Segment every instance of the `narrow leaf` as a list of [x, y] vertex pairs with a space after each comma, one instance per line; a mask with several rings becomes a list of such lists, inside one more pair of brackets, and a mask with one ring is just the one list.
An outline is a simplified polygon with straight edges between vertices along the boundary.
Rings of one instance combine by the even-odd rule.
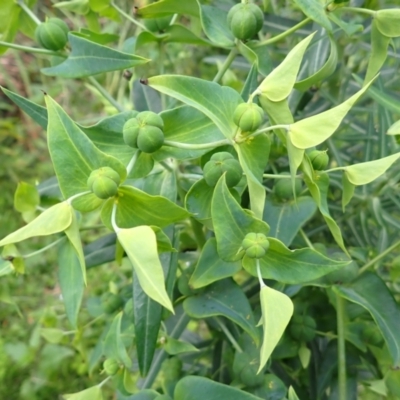
[[290, 126], [289, 133], [291, 142], [299, 149], [305, 149], [313, 147], [323, 142], [333, 134], [339, 126], [344, 118], [351, 108], [359, 98], [370, 86], [373, 82], [372, 79], [370, 82], [343, 103], [333, 108], [316, 115], [304, 119], [294, 123]]
[[278, 102], [286, 99], [292, 90], [295, 83], [300, 66], [302, 60], [307, 47], [311, 41], [315, 33], [312, 33], [295, 46], [288, 54], [281, 64], [277, 67], [263, 80], [258, 89], [259, 95], [267, 97], [270, 101]]
[[281, 292], [265, 286], [261, 288], [260, 294], [260, 298], [262, 313], [263, 335], [263, 342], [260, 354], [260, 362], [259, 373], [267, 362], [274, 349], [282, 336], [293, 314], [293, 304], [290, 298]]
[[122, 229], [117, 232], [118, 239], [125, 250], [132, 264], [141, 286], [148, 296], [162, 305], [173, 313], [173, 307], [165, 288], [164, 277], [162, 266], [158, 257], [156, 237], [154, 232], [149, 226], [139, 226], [139, 227], [128, 229]]
[[332, 26], [326, 14], [325, 7], [323, 3], [318, 0], [295, 0], [295, 2], [300, 8], [304, 13], [306, 15], [313, 20], [323, 27], [328, 31], [332, 31]]
[[51, 235], [65, 230], [71, 225], [73, 209], [67, 202], [62, 202], [51, 207], [42, 213], [30, 223], [5, 237], [0, 242], [0, 247], [13, 243], [17, 243], [32, 237]]
[[149, 60], [132, 54], [123, 53], [96, 43], [70, 32], [68, 36], [72, 50], [67, 59], [62, 63], [52, 67], [42, 68], [41, 72], [46, 75], [67, 78], [80, 78], [94, 75], [106, 72], [126, 69], [149, 62]]
[[101, 389], [99, 386], [94, 386], [92, 387], [77, 393], [71, 394], [65, 394], [64, 393], [63, 398], [67, 400], [103, 400]]
[[136, 14], [140, 17], [145, 18], [154, 18], [172, 15], [176, 13], [181, 14], [185, 14], [190, 15], [195, 17], [199, 17], [199, 8], [196, 0], [187, 0], [183, 1], [179, 0], [162, 0], [155, 3], [147, 5], [138, 9]]
[[396, 368], [400, 367], [400, 309], [393, 296], [386, 285], [379, 276], [373, 273], [366, 272], [349, 286], [342, 285], [332, 287], [336, 293], [350, 301], [360, 305], [369, 311], [377, 324], [385, 340]]
[[168, 354], [173, 355], [174, 355], [191, 352], [197, 352], [199, 351], [196, 347], [191, 344], [190, 343], [179, 340], [177, 340], [173, 338], [168, 338], [166, 344], [164, 345], [164, 349]]

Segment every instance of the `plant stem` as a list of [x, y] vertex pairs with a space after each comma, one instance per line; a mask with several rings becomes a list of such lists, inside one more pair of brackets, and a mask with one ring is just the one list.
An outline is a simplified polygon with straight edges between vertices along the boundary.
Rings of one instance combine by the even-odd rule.
[[[291, 175], [285, 175], [267, 174], [263, 174], [263, 178], [278, 179], [291, 179]], [[294, 176], [297, 178], [298, 178], [302, 177], [299, 175]]]
[[213, 82], [219, 83], [219, 82], [232, 63], [238, 53], [238, 51], [236, 47], [232, 48], [221, 68], [217, 73], [213, 80]]
[[40, 26], [41, 22], [38, 17], [34, 14], [24, 2], [25, 1], [20, 0], [16, 0], [16, 2], [24, 11], [38, 26], [39, 24]]
[[124, 112], [124, 107], [117, 102], [103, 87], [94, 77], [88, 77], [88, 79], [92, 85], [96, 88], [103, 97], [120, 112]]
[[258, 259], [256, 259], [257, 272], [258, 280], [259, 278], [260, 288], [266, 287], [266, 286], [263, 280], [260, 267], [260, 260]]
[[[159, 44], [159, 61], [158, 59], [159, 65], [159, 75], [164, 75], [165, 73], [165, 67], [164, 69], [165, 61], [165, 46], [163, 42], [161, 41]], [[163, 93], [160, 94], [161, 98], [161, 106], [162, 110], [165, 110], [166, 108], [166, 95]]]
[[106, 378], [96, 386], [100, 387], [98, 388], [100, 388], [113, 377], [111, 376], [109, 376]]
[[137, 150], [131, 159], [129, 163], [126, 168], [127, 175], [128, 177], [134, 167], [138, 158], [140, 155], [141, 151], [139, 150]]
[[4, 46], [10, 48], [16, 49], [17, 50], [24, 51], [32, 53], [42, 54], [50, 56], [55, 56], [62, 57], [66, 58], [67, 56], [64, 54], [50, 50], [37, 48], [26, 46], [16, 44], [2, 41], [0, 41], [0, 46]]
[[365, 14], [372, 16], [376, 15], [376, 11], [372, 10], [359, 8], [355, 7], [341, 7], [334, 10], [346, 11], [350, 11], [358, 13]]
[[300, 233], [303, 239], [306, 243], [308, 247], [314, 250], [315, 249], [313, 245], [307, 236], [303, 229], [300, 229]]
[[66, 200], [65, 200], [70, 206], [72, 203], [74, 199], [75, 201], [75, 199], [88, 194], [93, 193], [90, 191], [84, 191], [86, 192], [82, 192], [77, 194], [73, 196], [72, 196]]
[[120, 231], [120, 229], [117, 224], [116, 221], [116, 220], [117, 202], [114, 202], [112, 210], [111, 221], [112, 226], [116, 234]]
[[231, 343], [234, 348], [240, 353], [243, 353], [243, 351], [240, 346], [225, 325], [221, 322], [219, 318], [216, 317], [215, 320], [228, 339]]
[[110, 5], [120, 14], [133, 23], [140, 28], [145, 31], [148, 31], [148, 29], [143, 25], [128, 14], [116, 5], [114, 1], [111, 1]]
[[[160, 350], [160, 351], [155, 358], [145, 379], [143, 383], [139, 389], [146, 389], [151, 387], [155, 380], [158, 374], [161, 367], [162, 362], [169, 356], [164, 350]], [[169, 336], [174, 339], [179, 339], [179, 338], [185, 329], [190, 320], [189, 316], [183, 312]]]
[[283, 129], [288, 130], [290, 127], [290, 125], [289, 125], [277, 124], [279, 125], [275, 125], [264, 128], [249, 135], [242, 137], [240, 134], [238, 139], [235, 138], [236, 143], [240, 143], [244, 142], [248, 139], [273, 130], [278, 129]]
[[359, 271], [359, 275], [360, 275], [370, 268], [373, 265], [379, 261], [394, 250], [399, 246], [400, 246], [400, 241], [397, 241], [397, 242], [378, 255], [373, 259], [364, 265]]
[[177, 142], [166, 140], [164, 141], [164, 145], [167, 146], [179, 148], [184, 149], [193, 150], [210, 149], [214, 148], [218, 146], [228, 145], [232, 145], [232, 144], [228, 139], [224, 139], [219, 141], [209, 143], [201, 144], [190, 144]]
[[287, 36], [306, 25], [307, 24], [312, 21], [311, 18], [306, 18], [306, 19], [295, 25], [293, 27], [278, 35], [269, 39], [264, 40], [253, 46], [254, 47], [263, 47], [261, 46], [272, 44], [283, 39]]
[[65, 239], [65, 236], [63, 236], [55, 241], [37, 251], [24, 255], [20, 256], [24, 259], [32, 257], [37, 255], [53, 247]]
[[345, 337], [345, 301], [343, 298], [336, 294], [337, 322], [338, 346], [338, 389], [339, 391], [338, 396], [338, 400], [346, 400], [347, 385], [346, 366], [346, 360]]

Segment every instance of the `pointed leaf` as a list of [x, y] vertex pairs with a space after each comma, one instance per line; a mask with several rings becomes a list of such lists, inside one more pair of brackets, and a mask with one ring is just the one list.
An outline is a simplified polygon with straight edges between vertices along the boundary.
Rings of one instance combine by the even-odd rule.
[[7, 275], [14, 272], [15, 270], [11, 261], [3, 259], [4, 258], [0, 257], [0, 277]]
[[169, 354], [174, 355], [191, 352], [197, 352], [199, 351], [196, 347], [191, 344], [190, 343], [179, 340], [177, 340], [173, 338], [167, 338], [167, 342], [164, 346], [164, 350]]
[[183, 303], [184, 311], [191, 317], [201, 319], [216, 316], [222, 316], [229, 319], [241, 327], [245, 331], [258, 343], [259, 339], [258, 332], [256, 328], [252, 311], [248, 300], [240, 287], [232, 279], [225, 279], [208, 286], [204, 291], [199, 294], [186, 298]]
[[[296, 250], [289, 250], [283, 243], [276, 239], [269, 237], [270, 246], [265, 256], [260, 259], [260, 268], [263, 279], [273, 279], [286, 284], [298, 284], [310, 282], [329, 273], [341, 269], [350, 262], [348, 261], [338, 261], [327, 258], [317, 251], [307, 248]], [[256, 260], [245, 256], [242, 262], [245, 269], [254, 276], [257, 276]]]
[[292, 90], [305, 52], [315, 33], [312, 33], [295, 46], [288, 54], [281, 64], [272, 71], [263, 81], [259, 86], [258, 91], [261, 95], [266, 97], [270, 100], [276, 102], [286, 99]]
[[65, 394], [64, 393], [63, 398], [67, 400], [103, 400], [101, 389], [99, 386], [95, 386], [82, 391], [77, 393], [71, 394]]
[[346, 173], [344, 173], [342, 177], [342, 183], [343, 187], [342, 196], [342, 207], [344, 213], [346, 205], [351, 201], [351, 200], [354, 194], [355, 189], [355, 185], [350, 182], [348, 178]]
[[231, 138], [236, 131], [237, 128], [233, 121], [232, 116], [237, 105], [243, 102], [239, 94], [233, 89], [229, 87], [223, 87], [214, 82], [210, 82], [197, 78], [175, 75], [163, 75], [154, 77], [148, 79], [149, 86], [159, 91], [177, 99], [188, 105], [193, 107], [204, 113], [209, 118], [210, 118], [227, 138]]
[[232, 276], [241, 270], [241, 265], [240, 261], [230, 262], [223, 261], [218, 255], [216, 242], [215, 238], [210, 238], [206, 243], [202, 250], [199, 260], [194, 271], [189, 280], [189, 285], [195, 289], [207, 286], [215, 281], [230, 277]]
[[17, 243], [32, 237], [51, 235], [65, 230], [71, 225], [73, 209], [66, 201], [53, 206], [46, 210], [31, 222], [25, 226], [10, 234], [0, 241], [0, 247], [13, 243]]
[[[126, 170], [124, 165], [118, 160], [100, 151], [52, 98], [47, 95], [45, 97], [48, 110], [48, 144], [51, 157], [61, 190], [65, 198], [87, 191], [87, 180], [91, 172], [96, 169], [107, 166], [119, 173], [123, 182], [126, 176]], [[92, 193], [77, 199], [73, 203], [75, 208], [82, 209], [88, 211], [97, 207], [103, 202]]]
[[106, 357], [116, 359], [126, 366], [124, 367], [130, 368], [132, 364], [131, 360], [129, 357], [122, 339], [121, 334], [121, 328], [122, 312], [119, 312], [114, 318], [104, 341], [103, 348], [104, 353]]
[[250, 71], [248, 74], [245, 82], [241, 92], [241, 96], [245, 102], [247, 102], [251, 93], [252, 93], [257, 89], [258, 85], [258, 70], [257, 63], [253, 63]]
[[148, 296], [162, 305], [173, 313], [173, 307], [170, 299], [165, 289], [164, 276], [162, 266], [158, 257], [156, 237], [154, 232], [149, 226], [137, 226], [139, 227], [128, 229], [122, 229], [117, 232], [117, 236], [127, 255], [132, 264], [140, 284], [142, 288]]
[[[188, 212], [163, 196], [152, 196], [136, 188], [129, 186], [121, 186], [118, 191], [118, 206], [116, 214], [116, 221], [118, 226], [122, 228], [129, 228], [140, 225], [154, 225], [160, 227], [164, 227], [172, 223], [183, 219], [189, 216]], [[104, 205], [101, 212], [102, 222], [111, 229], [111, 213], [114, 200], [110, 199]]]
[[323, 27], [329, 32], [332, 31], [332, 26], [328, 18], [326, 13], [324, 4], [318, 0], [295, 0], [295, 2], [304, 13], [306, 15], [313, 20]]
[[400, 135], [400, 120], [394, 123], [394, 124], [390, 126], [389, 130], [387, 132], [388, 135]]
[[197, 376], [186, 376], [178, 382], [175, 389], [174, 396], [174, 400], [229, 400], [260, 400], [262, 399], [247, 392], [243, 391], [231, 386], [225, 385], [203, 377]]
[[162, 17], [168, 15], [172, 15], [176, 13], [181, 14], [187, 14], [195, 17], [199, 17], [199, 8], [196, 0], [187, 0], [183, 1], [179, 0], [162, 0], [155, 3], [147, 5], [138, 9], [137, 11], [137, 15], [142, 18], [155, 18]]
[[341, 285], [333, 287], [333, 290], [339, 295], [354, 303], [358, 304], [368, 310], [378, 326], [385, 340], [396, 368], [400, 367], [400, 337], [398, 333], [400, 332], [400, 309], [393, 296], [384, 282], [375, 273], [366, 272], [348, 286]]
[[255, 216], [257, 218], [261, 219], [263, 214], [265, 198], [266, 194], [264, 186], [262, 184], [262, 179], [265, 168], [268, 162], [270, 147], [270, 139], [265, 135], [258, 135], [247, 140], [239, 145], [235, 145], [239, 158], [239, 160], [245, 174], [249, 190], [251, 209]]
[[337, 129], [346, 115], [354, 104], [369, 87], [373, 83], [373, 79], [370, 82], [343, 103], [331, 109], [296, 122], [290, 126], [289, 134], [291, 142], [299, 149], [305, 149], [313, 147], [323, 142], [331, 136]]
[[282, 336], [293, 314], [293, 304], [290, 298], [281, 292], [265, 286], [261, 288], [260, 294], [260, 298], [262, 313], [263, 335], [263, 342], [260, 353], [261, 355], [259, 371], [260, 372], [267, 362], [274, 349]]
[[67, 241], [62, 243], [58, 251], [58, 274], [62, 297], [66, 311], [67, 317], [73, 328], [77, 328], [77, 319], [83, 296], [85, 283], [83, 274], [82, 273], [81, 264], [74, 247], [71, 242]]
[[288, 400], [300, 400], [292, 386], [290, 386], [288, 392]]
[[377, 27], [382, 34], [389, 37], [400, 37], [400, 9], [396, 8], [391, 9], [383, 9], [376, 11], [374, 15]]
[[262, 233], [267, 235], [269, 231], [269, 227], [265, 222], [258, 219], [249, 213], [244, 211], [231, 194], [228, 189], [225, 182], [225, 176], [222, 176], [215, 187], [212, 203], [212, 217], [217, 243], [218, 253], [223, 260], [228, 261], [235, 261], [243, 257], [239, 251], [243, 240], [247, 233]]
[[40, 197], [38, 192], [36, 186], [23, 182], [19, 182], [14, 196], [14, 206], [17, 211], [21, 213], [28, 212], [36, 211], [37, 206], [40, 204]]
[[149, 62], [149, 60], [132, 54], [124, 53], [118, 51], [93, 42], [70, 32], [68, 36], [72, 50], [67, 59], [63, 62], [55, 66], [41, 69], [41, 72], [46, 75], [67, 78], [80, 78], [94, 75], [106, 72], [126, 69]]
[[289, 246], [301, 228], [315, 213], [317, 207], [314, 201], [311, 197], [305, 196], [292, 201], [283, 203], [277, 203], [267, 197], [263, 215], [263, 220], [269, 224], [270, 228], [269, 236], [279, 239], [285, 246]]

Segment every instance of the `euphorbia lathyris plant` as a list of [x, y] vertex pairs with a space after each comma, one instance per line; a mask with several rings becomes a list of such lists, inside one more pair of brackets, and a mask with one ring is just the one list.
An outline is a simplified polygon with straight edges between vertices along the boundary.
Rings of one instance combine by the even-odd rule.
[[[400, 34], [391, 24], [400, 24], [400, 11], [345, 7], [340, 1], [324, 6], [318, 0], [296, 1], [296, 5], [307, 17], [271, 36], [268, 29], [279, 9], [265, 2], [213, 2], [162, 0], [136, 9], [134, 14], [125, 11], [112, 1], [61, 3], [54, 6], [86, 17], [91, 29], [68, 25], [53, 17], [42, 23], [22, 0], [6, 7], [33, 18], [37, 46], [31, 47], [10, 43], [19, 26], [15, 21], [4, 31], [1, 46], [57, 57], [55, 63], [41, 70], [42, 74], [59, 78], [86, 78], [118, 112], [89, 127], [76, 123], [51, 96], [51, 88], [46, 89], [45, 108], [6, 89], [2, 91], [47, 131], [47, 142], [60, 193], [55, 204], [44, 210], [40, 200], [52, 196], [43, 185], [39, 196], [36, 187], [21, 183], [15, 195], [16, 206], [31, 213], [42, 211], [21, 228], [2, 239], [2, 274], [20, 270], [23, 258], [15, 245], [32, 237], [59, 234], [53, 244], [59, 248], [59, 280], [68, 321], [79, 334], [83, 328], [79, 313], [86, 288], [91, 292], [85, 269], [126, 257], [133, 268], [121, 283], [126, 289], [103, 294], [100, 300], [108, 321], [88, 362], [90, 371], [104, 371], [108, 378], [81, 392], [64, 396], [69, 399], [101, 399], [104, 386], [118, 392], [119, 398], [193, 400], [204, 399], [352, 399], [357, 391], [381, 392], [394, 400], [400, 389], [396, 371], [400, 365], [399, 308], [379, 273], [365, 272], [399, 246], [398, 240], [376, 248], [370, 240], [361, 252], [349, 234], [328, 206], [328, 199], [338, 200], [333, 188], [341, 188], [343, 209], [360, 199], [355, 187], [379, 181], [400, 156], [396, 148], [389, 154], [387, 145], [374, 160], [369, 149], [361, 163], [337, 150], [347, 137], [334, 138], [354, 115], [350, 110], [369, 93], [384, 104], [374, 82], [387, 57], [386, 46]], [[372, 16], [372, 46], [364, 80], [358, 90], [340, 84], [340, 101], [336, 92], [337, 76], [350, 77], [338, 60], [342, 45], [335, 36], [357, 38], [362, 27], [351, 17], [356, 13]], [[206, 77], [175, 75], [173, 68], [165, 74], [167, 43], [185, 43], [202, 47], [230, 49], [212, 82]], [[149, 76], [132, 85], [134, 104], [118, 102], [92, 75], [134, 68], [153, 62], [158, 62], [160, 74]], [[105, 46], [111, 38], [101, 30], [99, 16], [120, 17], [132, 23], [132, 37], [126, 39], [121, 50]], [[80, 236], [89, 212], [97, 213], [99, 221], [112, 232], [83, 247]], [[234, 77], [231, 87], [219, 84], [236, 70], [235, 59], [245, 61], [244, 83]], [[374, 371], [360, 379], [354, 371], [362, 371], [362, 353], [378, 362]], [[154, 43], [159, 53], [151, 60], [143, 56]], [[284, 57], [273, 47], [278, 41], [286, 44]], [[382, 250], [375, 258], [363, 253], [371, 248]], [[374, 199], [372, 216], [373, 220], [379, 207]], [[189, 321], [196, 334], [187, 335]], [[312, 232], [325, 232], [311, 241]], [[396, 123], [388, 133], [398, 134]], [[346, 357], [346, 346], [353, 357]]]

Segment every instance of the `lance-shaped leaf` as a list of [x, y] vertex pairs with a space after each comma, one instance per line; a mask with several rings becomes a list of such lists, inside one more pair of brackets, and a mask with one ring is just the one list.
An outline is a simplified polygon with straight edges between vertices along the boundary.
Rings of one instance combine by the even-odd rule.
[[241, 96], [245, 102], [247, 102], [249, 98], [250, 95], [257, 89], [258, 85], [258, 63], [254, 62], [248, 74], [245, 82], [241, 92]]
[[[139, 189], [129, 186], [121, 186], [118, 191], [118, 206], [116, 214], [116, 221], [118, 226], [122, 228], [129, 228], [140, 225], [154, 225], [162, 228], [172, 223], [183, 219], [189, 216], [188, 212], [163, 196], [152, 196]], [[104, 205], [101, 212], [101, 217], [104, 224], [111, 229], [111, 215], [114, 199], [109, 199]]]
[[326, 13], [324, 4], [317, 0], [295, 0], [295, 2], [304, 13], [306, 15], [313, 20], [323, 27], [329, 32], [332, 31], [332, 26], [328, 17]]
[[354, 194], [355, 189], [355, 185], [350, 182], [346, 174], [343, 174], [342, 179], [343, 190], [342, 193], [342, 207], [344, 213], [346, 205], [351, 201], [351, 200]]
[[382, 34], [388, 37], [400, 37], [400, 9], [396, 8], [394, 9], [385, 9], [376, 11], [374, 15], [377, 27]]
[[277, 67], [263, 80], [258, 89], [258, 93], [272, 101], [277, 102], [281, 101], [287, 98], [294, 86], [301, 62], [307, 47], [315, 34], [312, 33], [295, 46], [288, 54], [281, 64]]
[[394, 367], [400, 367], [400, 311], [399, 306], [383, 280], [377, 274], [366, 272], [348, 286], [340, 285], [332, 287], [336, 293], [350, 301], [360, 305], [369, 311], [377, 324], [385, 340], [394, 363]]
[[240, 390], [237, 388], [216, 382], [210, 379], [198, 376], [186, 376], [178, 382], [175, 389], [174, 396], [174, 400], [223, 400], [261, 400], [261, 398], [244, 391]]
[[357, 164], [345, 167], [340, 167], [340, 169], [343, 169], [350, 183], [354, 185], [364, 185], [369, 183], [373, 181], [385, 173], [390, 166], [400, 158], [400, 152], [387, 157], [376, 160]]
[[97, 386], [93, 386], [93, 387], [83, 390], [83, 391], [71, 394], [66, 394], [62, 395], [64, 399], [69, 400], [103, 400], [102, 391], [101, 392], [101, 387]]
[[270, 147], [270, 139], [265, 135], [258, 135], [247, 140], [239, 145], [234, 145], [238, 153], [240, 163], [246, 176], [247, 183], [249, 190], [251, 210], [257, 218], [261, 219], [263, 212], [266, 194], [264, 186], [262, 184], [263, 173], [268, 162]]
[[305, 149], [313, 147], [323, 142], [331, 136], [335, 132], [350, 109], [361, 96], [370, 86], [373, 82], [373, 79], [370, 82], [343, 103], [333, 108], [323, 112], [296, 122], [290, 126], [289, 132], [290, 134], [290, 139], [294, 146], [300, 149]]
[[0, 242], [0, 247], [13, 243], [17, 243], [32, 237], [41, 236], [45, 236], [57, 233], [66, 230], [71, 225], [72, 219], [72, 214], [74, 211], [70, 204], [66, 202], [62, 202], [51, 207], [42, 213], [30, 223], [5, 237]]
[[230, 261], [235, 261], [243, 257], [240, 251], [242, 242], [247, 233], [262, 233], [266, 236], [269, 231], [269, 227], [267, 223], [256, 218], [250, 213], [243, 210], [229, 191], [225, 181], [225, 176], [222, 176], [215, 187], [212, 203], [211, 210], [215, 234], [216, 236], [218, 253], [223, 260]]
[[263, 336], [263, 341], [260, 353], [260, 366], [258, 372], [260, 372], [267, 362], [274, 349], [282, 336], [293, 314], [293, 304], [290, 298], [283, 293], [263, 285], [260, 292], [260, 298], [262, 314]]
[[387, 52], [389, 44], [391, 39], [387, 36], [383, 35], [379, 30], [377, 26], [378, 20], [374, 19], [371, 25], [371, 48], [370, 57], [366, 74], [365, 78], [365, 82], [369, 82], [379, 71], [383, 65], [387, 57]]
[[[269, 237], [270, 246], [265, 256], [260, 259], [260, 269], [263, 278], [276, 280], [282, 283], [289, 284], [300, 284], [310, 282], [329, 273], [341, 269], [350, 262], [348, 261], [338, 261], [330, 259], [318, 252], [309, 248], [294, 250], [288, 249], [283, 243], [276, 239]], [[256, 261], [244, 255], [242, 262], [244, 268], [253, 276], [257, 276]]]
[[[65, 198], [87, 191], [87, 180], [91, 172], [96, 169], [108, 166], [115, 170], [121, 177], [122, 182], [126, 176], [126, 171], [125, 167], [119, 160], [100, 151], [71, 119], [65, 112], [49, 95], [45, 96], [48, 112], [48, 126], [47, 130], [49, 151], [58, 180], [61, 191]], [[75, 208], [86, 211], [93, 210], [103, 202], [93, 194], [89, 194], [76, 199], [73, 204]]]
[[234, 46], [234, 41], [235, 39], [231, 31], [228, 26], [227, 21], [227, 12], [216, 7], [207, 5], [202, 5], [198, 0], [197, 2], [199, 7], [201, 24], [205, 34], [212, 42], [216, 44], [220, 47], [230, 47]]
[[157, 253], [157, 245], [156, 236], [153, 230], [147, 226], [137, 226], [139, 227], [128, 229], [122, 229], [117, 232], [118, 239], [132, 264], [141, 286], [145, 293], [151, 298], [173, 312], [173, 307], [170, 299], [166, 291], [165, 286], [163, 269]]
[[121, 334], [121, 328], [122, 312], [119, 312], [114, 318], [111, 324], [108, 332], [104, 341], [103, 347], [103, 351], [106, 357], [115, 359], [119, 361], [123, 364], [128, 368], [130, 368], [132, 364], [131, 360], [129, 357], [122, 339]]
[[77, 319], [83, 296], [85, 283], [83, 273], [82, 275], [81, 263], [77, 255], [76, 250], [70, 241], [63, 242], [58, 251], [58, 273], [60, 286], [63, 300], [67, 316], [69, 321], [75, 329], [77, 326]]
[[231, 138], [237, 129], [232, 117], [235, 109], [243, 101], [239, 94], [232, 88], [218, 85], [217, 83], [205, 81], [201, 79], [197, 78], [175, 75], [163, 75], [153, 77], [148, 79], [149, 86], [159, 91], [177, 99], [188, 105], [197, 109], [203, 113], [212, 120], [224, 135], [226, 137]]
[[314, 200], [311, 197], [305, 196], [295, 199], [297, 200], [283, 203], [277, 203], [267, 197], [265, 208], [264, 206], [263, 220], [269, 223], [270, 229], [269, 235], [283, 242], [287, 246], [289, 246], [300, 229], [314, 214], [317, 208]]
[[193, 352], [197, 352], [199, 351], [196, 347], [191, 344], [190, 343], [179, 340], [177, 340], [173, 338], [167, 338], [167, 341], [165, 345], [164, 344], [164, 349], [168, 354], [173, 355], [184, 353]]
[[207, 286], [215, 281], [230, 277], [241, 270], [241, 265], [240, 261], [232, 262], [227, 262], [221, 259], [218, 254], [215, 238], [210, 238], [206, 243], [202, 250], [199, 260], [194, 271], [189, 280], [189, 285], [195, 289]]
[[259, 338], [250, 304], [247, 298], [240, 287], [232, 279], [225, 279], [208, 286], [205, 290], [199, 294], [189, 297], [184, 300], [183, 306], [186, 313], [191, 317], [200, 319], [218, 316], [222, 316], [229, 319], [238, 325], [251, 336], [256, 343], [259, 343]]
[[187, 0], [183, 1], [179, 0], [162, 0], [155, 3], [147, 5], [138, 9], [137, 11], [137, 15], [142, 18], [156, 18], [174, 14], [176, 13], [181, 14], [185, 14], [190, 15], [195, 17], [199, 17], [199, 8], [196, 0]]
[[112, 71], [121, 70], [144, 64], [150, 61], [150, 60], [131, 54], [121, 52], [96, 43], [74, 34], [70, 32], [68, 35], [72, 50], [67, 59], [63, 62], [55, 66], [41, 69], [41, 72], [46, 75], [67, 78], [80, 78], [95, 75], [101, 73]]

